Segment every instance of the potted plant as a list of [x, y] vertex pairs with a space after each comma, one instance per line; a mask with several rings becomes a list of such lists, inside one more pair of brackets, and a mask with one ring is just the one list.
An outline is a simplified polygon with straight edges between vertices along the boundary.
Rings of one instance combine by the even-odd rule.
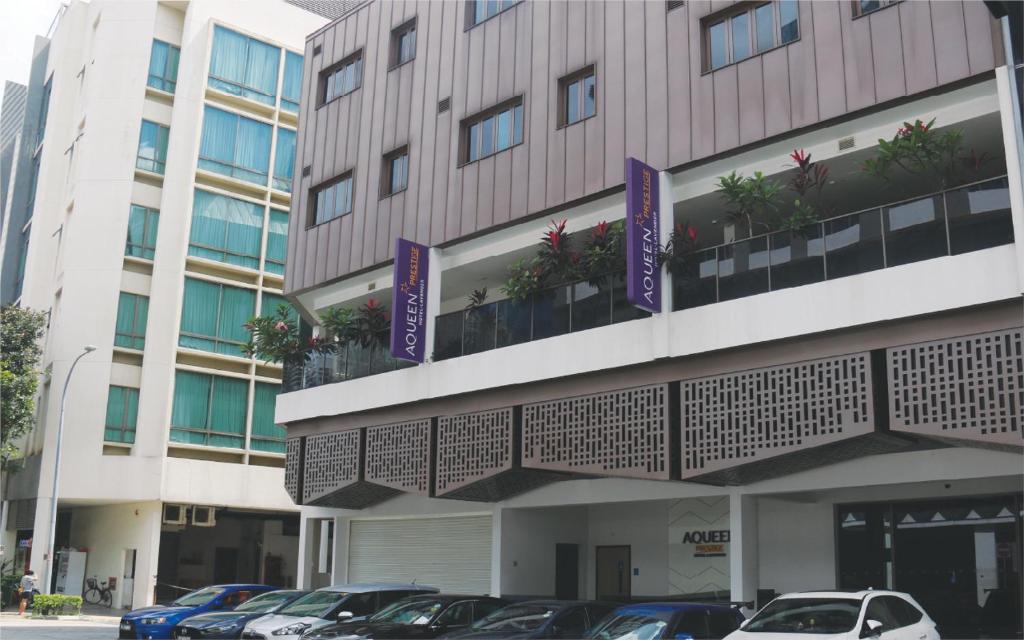
[[285, 388], [292, 389], [301, 387], [301, 379], [305, 364], [314, 355], [323, 353], [330, 349], [330, 345], [317, 337], [304, 338], [301, 334], [298, 323], [293, 317], [289, 306], [281, 303], [272, 315], [253, 317], [243, 325], [249, 331], [249, 337], [242, 350], [247, 357], [254, 357], [267, 362], [282, 363], [284, 367]]
[[584, 243], [582, 254], [583, 271], [590, 280], [590, 284], [601, 287], [606, 284], [609, 276], [614, 273], [625, 269], [625, 258], [623, 248], [624, 222], [620, 220], [612, 223], [604, 221], [597, 224], [591, 231], [591, 235]]
[[782, 185], [776, 181], [766, 178], [761, 171], [755, 172], [752, 177], [746, 177], [733, 171], [729, 175], [719, 177], [717, 184], [719, 194], [731, 208], [728, 214], [728, 218], [746, 232], [746, 237], [772, 230], [779, 206], [778, 200]]

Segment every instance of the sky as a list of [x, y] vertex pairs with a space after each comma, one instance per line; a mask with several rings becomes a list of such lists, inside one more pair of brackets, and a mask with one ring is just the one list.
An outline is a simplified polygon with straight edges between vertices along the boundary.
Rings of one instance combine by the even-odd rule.
[[32, 49], [35, 36], [46, 34], [61, 4], [61, 0], [0, 0], [0, 94], [2, 94], [3, 86], [7, 80], [26, 84], [29, 78]]

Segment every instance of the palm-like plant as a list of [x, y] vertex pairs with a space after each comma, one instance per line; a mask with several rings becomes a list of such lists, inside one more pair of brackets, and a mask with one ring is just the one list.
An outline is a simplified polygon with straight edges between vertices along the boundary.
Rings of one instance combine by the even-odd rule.
[[779, 205], [778, 200], [782, 185], [776, 181], [766, 178], [761, 171], [755, 172], [752, 177], [746, 177], [733, 171], [729, 175], [720, 177], [717, 184], [719, 194], [732, 207], [728, 214], [731, 221], [745, 224], [749, 237], [755, 234], [755, 225], [765, 231], [771, 231]]

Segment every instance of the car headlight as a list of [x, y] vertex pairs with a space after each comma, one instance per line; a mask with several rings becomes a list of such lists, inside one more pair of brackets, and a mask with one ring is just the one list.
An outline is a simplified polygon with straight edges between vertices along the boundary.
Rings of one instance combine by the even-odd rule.
[[166, 616], [161, 616], [157, 617], [142, 618], [141, 624], [146, 625], [159, 625], [166, 624], [167, 620]]
[[272, 632], [272, 635], [278, 636], [289, 635], [300, 635], [311, 627], [310, 623], [299, 622], [276, 630]]

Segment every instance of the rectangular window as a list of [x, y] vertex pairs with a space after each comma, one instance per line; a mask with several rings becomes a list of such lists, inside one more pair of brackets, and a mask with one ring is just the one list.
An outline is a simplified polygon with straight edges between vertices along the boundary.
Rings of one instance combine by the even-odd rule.
[[466, 20], [467, 28], [474, 26], [515, 6], [521, 0], [467, 0]]
[[239, 357], [244, 357], [242, 349], [250, 335], [243, 325], [255, 314], [255, 294], [253, 290], [219, 284], [193, 278], [186, 278], [185, 283], [179, 339], [179, 346]]
[[360, 50], [324, 71], [320, 75], [319, 98], [318, 103], [322, 105], [353, 92], [361, 86], [362, 57], [362, 51]]
[[853, 12], [853, 16], [857, 17], [868, 14], [883, 8], [897, 4], [903, 0], [852, 0]]
[[461, 124], [462, 138], [460, 157], [462, 164], [473, 162], [521, 143], [523, 135], [522, 120], [523, 103], [520, 97], [467, 119]]
[[559, 82], [559, 92], [562, 108], [559, 117], [559, 126], [567, 126], [596, 115], [596, 81], [593, 65], [564, 77]]
[[147, 83], [150, 87], [173, 94], [176, 88], [176, 81], [180, 52], [178, 47], [159, 40], [154, 40], [152, 45], [148, 79]]
[[744, 60], [755, 53], [759, 54], [799, 39], [798, 6], [796, 0], [776, 0], [772, 2], [750, 3], [740, 3], [738, 9], [733, 8], [715, 15], [703, 22], [704, 42], [704, 71], [711, 71]]
[[381, 178], [381, 196], [386, 197], [403, 191], [407, 188], [408, 174], [408, 147], [403, 147], [388, 154], [384, 157]]
[[273, 187], [278, 190], [291, 193], [294, 167], [296, 131], [290, 129], [278, 128], [275, 155], [273, 182]]
[[248, 389], [248, 383], [244, 380], [176, 370], [170, 438], [171, 442], [208, 446], [238, 448], [244, 448]]
[[311, 190], [310, 200], [313, 210], [311, 217], [312, 225], [320, 224], [352, 212], [352, 173], [349, 172]]
[[215, 108], [206, 105], [204, 112], [203, 128], [198, 163], [199, 168], [256, 184], [266, 185], [268, 174], [272, 127], [268, 124]]
[[392, 31], [391, 37], [390, 68], [394, 68], [414, 59], [416, 51], [416, 17]]
[[261, 245], [264, 209], [261, 205], [234, 198], [195, 189], [189, 246], [189, 255], [213, 260], [252, 269], [258, 269]]
[[132, 204], [130, 210], [130, 215], [128, 225], [125, 255], [153, 260], [155, 254], [155, 249], [159, 217], [157, 210]]
[[120, 292], [117, 312], [114, 345], [121, 347], [140, 350], [144, 348], [146, 328], [148, 317], [148, 297], [124, 292]]
[[281, 110], [297, 113], [299, 109], [303, 69], [303, 56], [290, 51], [286, 51], [285, 62], [281, 94]]
[[104, 441], [131, 444], [135, 442], [135, 436], [138, 411], [139, 389], [110, 385], [108, 392], [108, 401], [105, 420]]
[[272, 293], [264, 292], [262, 295], [260, 311], [260, 316], [266, 316], [275, 315], [282, 304], [288, 308], [288, 317], [298, 323], [299, 317], [293, 306], [283, 297]]
[[268, 272], [280, 275], [284, 274], [287, 249], [288, 217], [288, 212], [271, 209], [268, 228], [266, 256], [264, 269]]
[[269, 105], [276, 104], [276, 92], [280, 54], [279, 48], [219, 26], [215, 26], [208, 82], [210, 86], [223, 92], [254, 100]]
[[285, 441], [286, 429], [274, 423], [274, 413], [277, 395], [280, 390], [280, 385], [258, 382], [255, 384], [252, 423], [252, 431], [250, 441], [250, 449], [278, 453], [285, 453]]
[[44, 138], [48, 115], [48, 110], [52, 88], [52, 73], [44, 85], [37, 120], [37, 127], [35, 145], [37, 147], [41, 144]]
[[140, 135], [136, 165], [138, 169], [162, 175], [165, 171], [169, 131], [169, 127], [148, 121], [143, 120]]

